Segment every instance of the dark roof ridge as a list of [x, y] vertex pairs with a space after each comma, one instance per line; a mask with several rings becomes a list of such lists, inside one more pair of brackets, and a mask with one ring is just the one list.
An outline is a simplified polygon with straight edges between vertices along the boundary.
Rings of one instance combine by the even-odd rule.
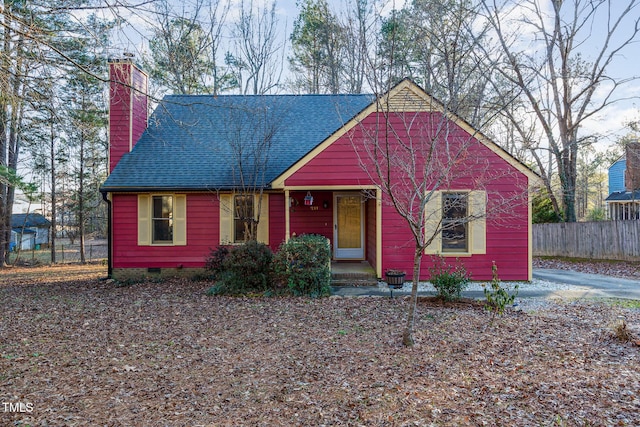
[[345, 97], [373, 97], [374, 93], [349, 93], [345, 94], [243, 94], [220, 94], [216, 95], [212, 94], [172, 94], [164, 95], [163, 99], [171, 97], [199, 97], [222, 98], [250, 98], [273, 97]]

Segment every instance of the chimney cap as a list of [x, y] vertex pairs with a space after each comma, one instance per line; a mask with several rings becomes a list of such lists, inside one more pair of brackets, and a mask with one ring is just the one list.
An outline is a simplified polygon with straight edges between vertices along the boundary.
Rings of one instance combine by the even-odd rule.
[[131, 52], [132, 51], [123, 50], [121, 54], [121, 55], [116, 56], [108, 58], [108, 62], [111, 63], [132, 63], [132, 65], [135, 61], [135, 53]]

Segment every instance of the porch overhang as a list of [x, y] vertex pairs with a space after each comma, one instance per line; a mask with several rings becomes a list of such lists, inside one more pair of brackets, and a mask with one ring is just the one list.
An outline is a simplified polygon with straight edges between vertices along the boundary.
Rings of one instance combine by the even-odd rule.
[[375, 263], [374, 267], [377, 277], [382, 277], [382, 191], [377, 185], [320, 185], [298, 186], [285, 186], [281, 189], [284, 191], [285, 233], [285, 242], [291, 238], [291, 215], [290, 202], [291, 192], [298, 191], [318, 191], [345, 192], [352, 191], [365, 192], [371, 195], [375, 200]]

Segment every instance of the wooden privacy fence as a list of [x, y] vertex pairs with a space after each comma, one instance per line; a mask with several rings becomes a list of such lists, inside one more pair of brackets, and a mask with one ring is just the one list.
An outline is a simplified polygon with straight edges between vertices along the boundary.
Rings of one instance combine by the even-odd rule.
[[591, 222], [533, 224], [533, 256], [555, 256], [584, 258], [640, 261], [640, 221], [636, 220], [628, 221], [613, 221]]

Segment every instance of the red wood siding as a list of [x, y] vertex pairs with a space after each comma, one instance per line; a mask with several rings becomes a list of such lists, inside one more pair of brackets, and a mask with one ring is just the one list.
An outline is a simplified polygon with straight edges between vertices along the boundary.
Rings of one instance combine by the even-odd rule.
[[137, 246], [137, 194], [113, 194], [112, 204], [113, 210], [113, 268], [175, 268], [181, 266], [185, 268], [203, 267], [205, 258], [209, 253], [209, 249], [217, 246], [219, 241], [219, 203], [215, 196], [208, 194], [187, 194], [187, 246]]
[[344, 137], [334, 142], [330, 147], [319, 154], [289, 178], [285, 180], [285, 185], [287, 186], [356, 185], [363, 185], [370, 184], [371, 181], [368, 176], [359, 165], [358, 157], [351, 143], [348, 138]]
[[[329, 191], [310, 191], [314, 199], [313, 206], [304, 206], [304, 199], [306, 192], [293, 191], [289, 193], [299, 204], [290, 208], [290, 231], [291, 235], [312, 234], [317, 234], [325, 236], [333, 243], [333, 193]], [[324, 201], [328, 202], [328, 207], [324, 209], [323, 205]], [[317, 206], [318, 210], [312, 210]]]
[[[460, 127], [452, 125], [447, 129], [446, 137], [452, 153], [461, 152], [450, 174], [453, 178], [446, 188], [462, 190], [482, 189], [486, 191], [489, 199], [488, 212], [492, 212], [504, 197], [523, 196], [527, 185], [527, 177]], [[490, 280], [492, 260], [497, 263], [500, 278], [504, 280], [527, 280], [529, 267], [528, 256], [528, 211], [525, 196], [497, 214], [491, 213], [487, 219], [487, 250], [485, 255], [475, 255], [459, 258], [472, 274], [473, 280]], [[344, 185], [369, 185], [376, 182], [361, 168], [361, 162], [367, 163], [363, 144], [371, 142], [371, 136], [384, 120], [374, 113], [344, 136], [337, 140], [285, 180], [286, 186], [323, 185], [329, 186]], [[403, 269], [411, 279], [415, 244], [406, 222], [397, 213], [385, 197], [383, 202], [382, 225], [382, 269]], [[416, 142], [437, 138], [443, 141], [444, 137], [428, 129], [435, 129], [442, 124], [442, 116], [438, 113], [408, 113], [413, 121], [410, 130], [404, 125], [408, 122], [401, 115], [393, 116], [390, 122], [395, 128], [395, 134], [406, 140], [410, 138]], [[428, 280], [428, 269], [431, 264], [430, 256], [424, 256], [422, 265], [421, 280]], [[292, 219], [292, 233], [299, 226], [312, 227], [298, 215]], [[441, 152], [439, 156], [445, 163], [451, 157], [449, 153]], [[371, 244], [374, 231], [368, 230], [366, 243]], [[415, 162], [420, 166], [426, 164], [418, 155]], [[384, 129], [377, 130], [379, 139], [384, 137]], [[423, 168], [418, 166], [417, 176]], [[362, 154], [359, 158], [356, 150]], [[367, 253], [371, 257], [371, 248]], [[310, 217], [304, 216], [308, 222]]]

